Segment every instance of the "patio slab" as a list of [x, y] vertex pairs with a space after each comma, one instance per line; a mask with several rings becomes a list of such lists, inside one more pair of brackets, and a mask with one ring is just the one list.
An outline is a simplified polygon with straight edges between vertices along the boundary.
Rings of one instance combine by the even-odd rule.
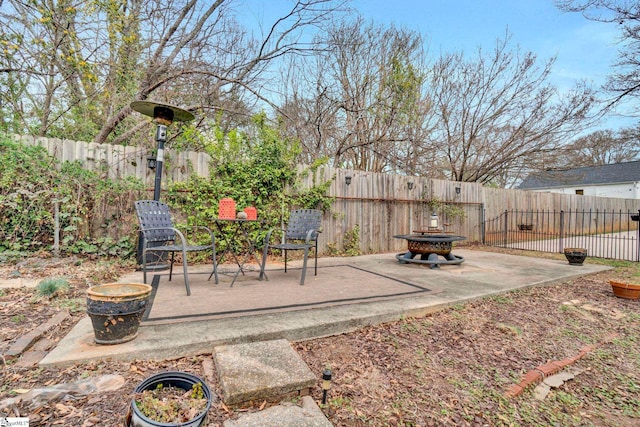
[[223, 401], [228, 405], [234, 406], [253, 401], [273, 400], [283, 396], [294, 397], [306, 396], [310, 394], [310, 389], [316, 385], [316, 377], [299, 355], [295, 351], [287, 340], [274, 340], [258, 342], [219, 346], [215, 347], [213, 355], [222, 393]]
[[[81, 320], [41, 362], [41, 366], [66, 365], [93, 360], [113, 359], [122, 360], [163, 360], [202, 354], [212, 354], [215, 346], [282, 339], [297, 341], [350, 332], [366, 325], [382, 323], [408, 317], [422, 316], [452, 305], [521, 288], [551, 284], [609, 269], [605, 266], [586, 263], [581, 266], [571, 266], [565, 261], [551, 260], [455, 248], [454, 253], [464, 257], [466, 261], [459, 266], [442, 266], [439, 270], [416, 264], [400, 264], [392, 253], [345, 258], [319, 258], [319, 266], [349, 265], [439, 292], [427, 292], [342, 305], [309, 306], [289, 311], [266, 312], [229, 317], [157, 324], [141, 324], [137, 338], [129, 342], [115, 345], [95, 345], [92, 325], [88, 317]], [[304, 291], [317, 292], [328, 283], [345, 280], [331, 273], [334, 269], [324, 269], [314, 276], [312, 270], [308, 271]], [[257, 281], [257, 273], [249, 273], [244, 279], [251, 285], [241, 287], [237, 281], [233, 288], [226, 287], [240, 299], [255, 294], [264, 282]], [[176, 270], [171, 283], [162, 280], [159, 286], [172, 286], [184, 292], [180, 270]], [[277, 293], [278, 304], [284, 305], [296, 303], [287, 292], [280, 292], [277, 287], [268, 292]], [[136, 272], [120, 279], [120, 282], [142, 282], [142, 272]], [[205, 286], [213, 286], [206, 282], [208, 274], [194, 274], [192, 281], [205, 281]], [[358, 284], [363, 287], [376, 286], [371, 280]], [[192, 296], [173, 304], [186, 304]], [[297, 271], [287, 273], [297, 276]]]
[[287, 402], [258, 412], [249, 413], [242, 415], [236, 420], [228, 420], [224, 422], [223, 427], [333, 427], [324, 414], [310, 396], [306, 396], [301, 399], [301, 406]]

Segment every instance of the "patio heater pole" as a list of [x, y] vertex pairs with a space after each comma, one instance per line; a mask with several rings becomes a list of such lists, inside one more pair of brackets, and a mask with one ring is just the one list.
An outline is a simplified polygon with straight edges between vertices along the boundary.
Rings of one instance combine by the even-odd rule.
[[164, 154], [164, 145], [166, 141], [167, 127], [175, 121], [190, 121], [195, 118], [193, 114], [181, 108], [166, 104], [149, 101], [134, 101], [129, 105], [132, 109], [142, 114], [153, 118], [156, 125], [156, 133], [155, 137], [157, 144], [156, 165], [154, 187], [154, 200], [159, 202], [160, 198], [162, 173]]
[[154, 200], [159, 202], [160, 198], [160, 194], [162, 177], [162, 172], [164, 152], [164, 145], [166, 141], [166, 126], [162, 124], [157, 123], [156, 128], [156, 140], [157, 144], [156, 163], [154, 186]]
[[[154, 194], [154, 200], [159, 202], [160, 198], [164, 152], [164, 145], [166, 141], [167, 131], [167, 126], [171, 125], [174, 121], [182, 121], [184, 122], [193, 120], [195, 117], [192, 113], [181, 108], [166, 104], [159, 103], [151, 101], [134, 101], [129, 105], [133, 110], [147, 116], [152, 117], [156, 125], [156, 130], [155, 139], [157, 143], [157, 149], [155, 167]], [[159, 252], [157, 263], [151, 263], [147, 268], [153, 270], [160, 270], [170, 268], [166, 261], [168, 256], [168, 252]], [[139, 236], [137, 258], [139, 264], [142, 264], [142, 249], [144, 245], [143, 236], [139, 231]], [[156, 246], [161, 246], [163, 242], [151, 242]]]

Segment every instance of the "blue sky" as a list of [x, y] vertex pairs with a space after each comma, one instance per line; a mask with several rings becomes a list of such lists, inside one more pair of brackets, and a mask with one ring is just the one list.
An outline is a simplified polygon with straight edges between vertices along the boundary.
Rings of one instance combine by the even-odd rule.
[[[583, 79], [596, 87], [602, 86], [611, 70], [617, 56], [619, 31], [616, 25], [590, 21], [577, 13], [564, 13], [557, 9], [552, 0], [355, 0], [350, 4], [365, 17], [379, 23], [390, 24], [416, 31], [422, 34], [430, 57], [435, 58], [442, 52], [462, 51], [471, 59], [479, 47], [486, 51], [492, 50], [498, 38], [503, 38], [508, 30], [511, 36], [511, 47], [519, 46], [522, 50], [534, 52], [541, 61], [557, 56], [550, 79], [560, 90], [570, 88], [578, 81]], [[266, 16], [276, 13], [275, 9], [288, 6], [287, 2], [280, 2], [247, 0], [245, 12], [249, 11], [255, 20], [259, 15]], [[610, 117], [599, 128], [627, 126], [635, 124], [638, 120]]]
[[354, 3], [355, 7], [366, 17], [378, 22], [393, 24], [417, 31], [425, 36], [429, 52], [436, 55], [442, 52], [463, 51], [472, 57], [479, 46], [490, 51], [498, 38], [504, 38], [507, 29], [511, 35], [513, 46], [519, 45], [522, 49], [534, 52], [543, 60], [557, 56], [552, 79], [560, 86], [569, 86], [577, 79], [585, 79], [596, 84], [603, 83], [616, 56], [618, 31], [615, 25], [592, 22], [575, 13], [563, 13], [554, 6], [553, 0], [396, 0], [392, 2], [379, 0], [363, 0]]

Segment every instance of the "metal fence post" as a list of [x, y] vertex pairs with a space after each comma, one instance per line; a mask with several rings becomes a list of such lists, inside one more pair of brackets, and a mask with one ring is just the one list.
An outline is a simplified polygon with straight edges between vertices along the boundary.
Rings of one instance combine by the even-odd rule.
[[504, 224], [504, 229], [503, 234], [504, 232], [504, 246], [506, 246], [508, 241], [508, 212], [509, 211], [505, 210], [504, 215], [505, 215]]
[[560, 210], [560, 227], [559, 232], [560, 236], [559, 241], [559, 252], [562, 253], [564, 248], [563, 242], [564, 232], [564, 210]]
[[485, 213], [484, 203], [480, 205], [480, 224], [481, 228], [480, 232], [481, 236], [481, 243], [484, 245], [486, 241], [485, 239], [486, 237], [486, 232], [485, 219], [486, 211]]
[[[637, 228], [636, 251], [636, 261], [639, 262], [640, 262], [640, 222], [639, 220]], [[640, 220], [640, 208], [638, 211], [639, 218]]]
[[56, 199], [53, 200], [54, 204], [54, 238], [53, 253], [55, 257], [60, 257], [60, 217], [59, 212], [60, 204], [60, 200]]

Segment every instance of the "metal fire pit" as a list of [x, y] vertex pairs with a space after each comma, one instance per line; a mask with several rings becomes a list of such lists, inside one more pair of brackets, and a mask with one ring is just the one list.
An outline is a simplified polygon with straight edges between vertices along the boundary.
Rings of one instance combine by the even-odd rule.
[[[439, 268], [440, 264], [458, 265], [464, 262], [464, 258], [451, 253], [453, 242], [467, 240], [465, 236], [458, 236], [440, 233], [424, 232], [417, 232], [421, 234], [397, 235], [393, 237], [407, 240], [408, 244], [408, 252], [397, 254], [396, 257], [400, 263], [408, 263], [429, 264], [431, 268]], [[438, 258], [443, 257], [444, 259]]]

